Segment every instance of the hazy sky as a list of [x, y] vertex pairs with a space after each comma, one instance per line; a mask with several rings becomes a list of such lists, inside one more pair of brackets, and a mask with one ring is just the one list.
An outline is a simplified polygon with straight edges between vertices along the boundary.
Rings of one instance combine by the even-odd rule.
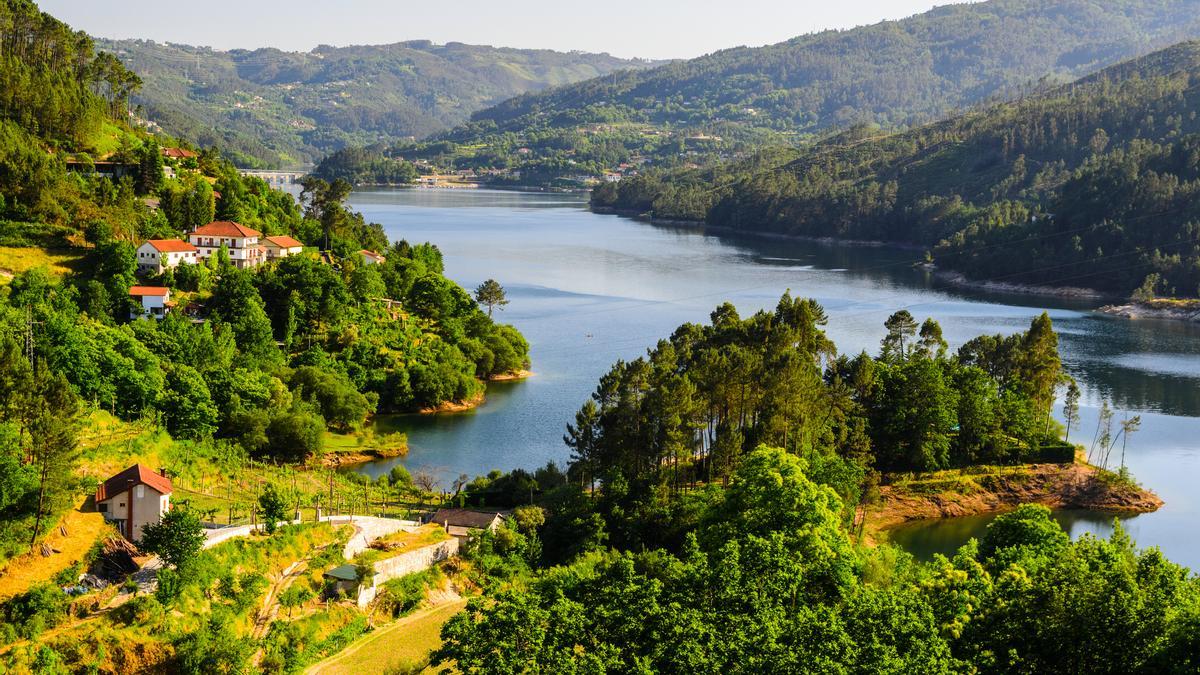
[[845, 28], [913, 15], [951, 2], [944, 0], [595, 0], [39, 0], [40, 7], [76, 28], [104, 38], [143, 38], [208, 46], [221, 49], [273, 46], [288, 50], [307, 51], [317, 45], [378, 44], [417, 39], [517, 47], [606, 52], [625, 57], [668, 58], [690, 57], [732, 46], [769, 44], [825, 28]]

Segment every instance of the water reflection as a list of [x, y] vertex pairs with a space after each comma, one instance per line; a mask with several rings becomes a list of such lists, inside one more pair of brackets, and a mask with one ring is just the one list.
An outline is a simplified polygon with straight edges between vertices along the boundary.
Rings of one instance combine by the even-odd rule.
[[[986, 514], [942, 519], [912, 523], [895, 528], [888, 532], [888, 541], [900, 546], [921, 560], [932, 560], [937, 553], [951, 558], [959, 548], [971, 539], [983, 536], [987, 526], [1000, 514]], [[1109, 537], [1114, 530], [1114, 520], [1119, 519], [1123, 528], [1130, 532], [1137, 532], [1138, 514], [1119, 515], [1075, 510], [1059, 510], [1051, 512], [1054, 519], [1074, 540], [1085, 534], [1103, 538]]]

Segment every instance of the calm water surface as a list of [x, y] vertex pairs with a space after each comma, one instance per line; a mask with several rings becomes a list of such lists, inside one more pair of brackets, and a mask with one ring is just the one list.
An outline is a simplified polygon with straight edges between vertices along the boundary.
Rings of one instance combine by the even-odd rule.
[[[1160, 546], [1172, 559], [1200, 570], [1199, 505], [1194, 488], [1200, 469], [1200, 330], [1190, 324], [1119, 320], [1092, 314], [1088, 305], [1065, 300], [991, 294], [949, 288], [910, 266], [915, 252], [711, 235], [697, 229], [667, 228], [587, 212], [584, 197], [480, 191], [400, 190], [356, 191], [349, 201], [370, 220], [383, 224], [390, 237], [433, 242], [444, 252], [447, 274], [468, 289], [491, 277], [505, 285], [511, 303], [497, 318], [515, 325], [530, 340], [535, 378], [522, 382], [491, 385], [486, 404], [470, 413], [429, 417], [407, 416], [379, 421], [409, 434], [410, 454], [402, 460], [410, 469], [429, 468], [442, 479], [565, 461], [569, 452], [562, 442], [564, 427], [614, 360], [635, 358], [683, 322], [704, 322], [716, 304], [730, 299], [744, 315], [773, 306], [784, 291], [816, 298], [830, 314], [828, 333], [842, 352], [877, 351], [885, 317], [900, 308], [939, 320], [952, 347], [982, 333], [1010, 333], [1024, 330], [1033, 316], [1048, 309], [1059, 331], [1064, 362], [1084, 390], [1083, 422], [1076, 438], [1092, 438], [1100, 400], [1110, 397], [1119, 413], [1142, 414], [1142, 429], [1130, 440], [1128, 462], [1136, 478], [1167, 500], [1161, 511], [1128, 519], [1124, 525], [1142, 546]], [[893, 538], [921, 557], [950, 552], [983, 529], [990, 518], [974, 517], [924, 523], [898, 530]], [[1073, 534], [1110, 531], [1110, 516], [1066, 511], [1058, 517]], [[384, 474], [398, 459], [359, 468], [372, 475]]]

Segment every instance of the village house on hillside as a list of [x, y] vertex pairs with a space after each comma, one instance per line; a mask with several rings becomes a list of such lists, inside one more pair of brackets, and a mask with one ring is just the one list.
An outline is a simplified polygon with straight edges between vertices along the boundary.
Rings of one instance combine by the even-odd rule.
[[365, 265], [381, 264], [387, 260], [384, 256], [374, 252], [366, 250], [361, 250], [359, 253]]
[[129, 291], [130, 297], [136, 302], [140, 304], [140, 310], [131, 306], [130, 313], [130, 318], [135, 319], [143, 317], [161, 319], [169, 312], [173, 304], [170, 298], [170, 288], [155, 286], [132, 286]]
[[256, 267], [266, 260], [266, 251], [259, 241], [261, 232], [232, 221], [215, 221], [198, 228], [188, 234], [188, 241], [197, 248], [198, 258], [204, 260], [216, 255], [222, 246], [226, 247], [233, 265], [238, 268]]
[[268, 236], [263, 238], [262, 245], [265, 250], [267, 260], [272, 260], [298, 254], [303, 251], [303, 244], [299, 241], [289, 236]]
[[198, 252], [197, 248], [191, 244], [177, 239], [153, 239], [145, 242], [137, 250], [138, 272], [158, 274], [167, 269], [176, 267], [182, 262], [196, 264]]
[[464, 509], [439, 509], [433, 516], [430, 521], [444, 527], [447, 533], [456, 538], [469, 538], [473, 531], [493, 531], [503, 523], [504, 514], [500, 512], [489, 512]]
[[138, 541], [145, 525], [159, 523], [162, 517], [170, 508], [170, 497], [173, 491], [171, 480], [161, 473], [157, 473], [142, 465], [136, 464], [113, 476], [100, 485], [95, 494], [96, 509], [130, 541]]

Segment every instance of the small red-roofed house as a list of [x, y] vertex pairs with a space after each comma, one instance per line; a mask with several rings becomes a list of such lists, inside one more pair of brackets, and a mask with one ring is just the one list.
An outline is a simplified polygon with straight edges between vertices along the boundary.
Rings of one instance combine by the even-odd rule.
[[181, 159], [194, 158], [199, 157], [197, 153], [193, 151], [181, 148], [161, 148], [161, 153], [164, 158], [171, 159]]
[[361, 250], [359, 253], [365, 265], [381, 264], [387, 260], [384, 256], [374, 252], [366, 250]]
[[159, 274], [166, 269], [175, 267], [184, 262], [194, 264], [198, 262], [197, 253], [197, 248], [191, 244], [177, 239], [153, 239], [145, 242], [137, 250], [138, 272]]
[[132, 286], [129, 291], [130, 297], [140, 305], [140, 311], [136, 308], [130, 308], [130, 318], [135, 319], [143, 317], [162, 319], [173, 305], [170, 299], [170, 289], [166, 287], [152, 286]]
[[303, 251], [303, 243], [291, 237], [282, 235], [278, 236], [267, 236], [262, 239], [262, 244], [266, 251], [266, 255], [268, 260], [276, 259], [298, 254]]
[[131, 541], [140, 539], [143, 527], [148, 524], [157, 524], [170, 508], [170, 496], [173, 492], [172, 481], [161, 473], [155, 472], [140, 464], [136, 464], [108, 479], [98, 487], [95, 496], [96, 509], [104, 516], [105, 520], [115, 525], [122, 535]]

